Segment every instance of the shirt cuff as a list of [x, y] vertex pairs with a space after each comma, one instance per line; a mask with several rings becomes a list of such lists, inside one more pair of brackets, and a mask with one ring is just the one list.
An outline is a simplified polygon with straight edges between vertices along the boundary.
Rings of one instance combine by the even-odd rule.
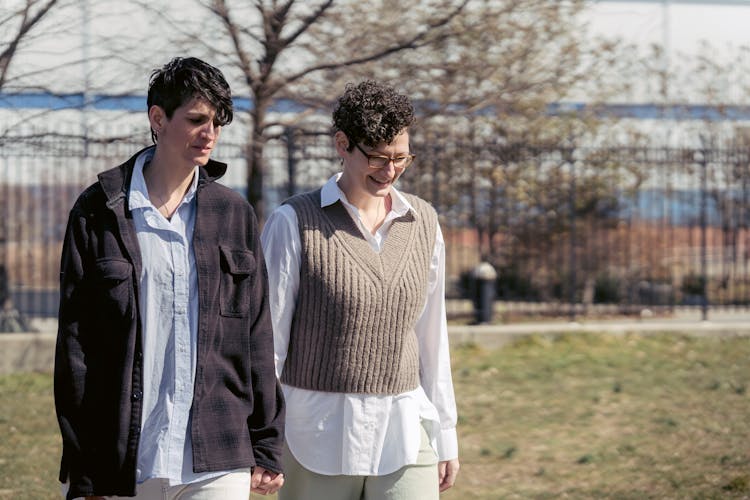
[[445, 461], [458, 458], [458, 452], [457, 433], [455, 428], [450, 428], [448, 429], [441, 429], [437, 437], [436, 443], [437, 449], [436, 451], [438, 456], [439, 461]]

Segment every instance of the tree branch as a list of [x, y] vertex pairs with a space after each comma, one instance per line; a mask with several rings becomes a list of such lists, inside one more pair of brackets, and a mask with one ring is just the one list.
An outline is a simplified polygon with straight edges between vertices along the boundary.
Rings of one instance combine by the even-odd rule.
[[0, 54], [0, 89], [2, 88], [6, 80], [8, 70], [19, 45], [28, 32], [44, 17], [57, 2], [57, 0], [48, 0], [35, 14], [30, 16], [31, 7], [35, 4], [33, 0], [28, 0], [21, 14], [22, 18], [18, 31], [6, 48]]
[[[242, 48], [238, 27], [232, 20], [227, 7], [225, 0], [213, 0], [212, 10], [221, 20], [229, 35], [236, 54], [239, 60], [239, 65], [245, 77], [246, 82], [250, 88], [254, 88], [258, 79], [253, 74], [251, 62]], [[256, 3], [262, 14], [262, 6], [259, 1]]]
[[[289, 46], [301, 35], [305, 32], [323, 16], [326, 11], [330, 8], [333, 3], [333, 0], [329, 0], [322, 4], [310, 15], [303, 19], [299, 28], [287, 37], [280, 39], [283, 46]], [[293, 2], [289, 1], [287, 5], [290, 6]]]
[[411, 38], [371, 54], [342, 61], [331, 63], [325, 63], [309, 67], [280, 80], [270, 91], [271, 94], [275, 93], [282, 88], [295, 81], [309, 74], [326, 70], [331, 70], [368, 63], [384, 58], [392, 54], [405, 50], [411, 50], [419, 48], [426, 45], [431, 42], [423, 42], [429, 35], [434, 33], [435, 30], [446, 25], [464, 9], [469, 0], [463, 0], [462, 3], [444, 17], [428, 24], [422, 31], [416, 34]]

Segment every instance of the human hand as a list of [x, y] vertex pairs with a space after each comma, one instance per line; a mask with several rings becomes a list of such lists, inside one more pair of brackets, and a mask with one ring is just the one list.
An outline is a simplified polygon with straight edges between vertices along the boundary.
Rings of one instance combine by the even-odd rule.
[[450, 488], [454, 485], [460, 466], [458, 459], [451, 460], [438, 462], [439, 484], [439, 491], [442, 492]]
[[284, 478], [283, 474], [273, 472], [267, 470], [257, 465], [253, 470], [251, 477], [251, 491], [262, 495], [266, 495], [276, 493], [282, 486], [284, 482]]

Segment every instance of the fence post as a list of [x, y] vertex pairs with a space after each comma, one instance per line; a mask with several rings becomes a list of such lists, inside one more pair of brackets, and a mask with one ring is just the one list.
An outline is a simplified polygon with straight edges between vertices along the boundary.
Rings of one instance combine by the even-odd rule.
[[569, 316], [570, 321], [575, 321], [576, 317], [576, 313], [575, 309], [576, 303], [576, 284], [577, 280], [576, 271], [576, 194], [577, 187], [576, 182], [576, 175], [577, 175], [575, 162], [573, 156], [573, 148], [565, 149], [566, 159], [570, 168], [570, 188], [569, 192], [570, 226], [570, 266], [569, 289]]
[[708, 320], [708, 297], [707, 240], [707, 202], [708, 192], [707, 165], [708, 161], [707, 156], [708, 151], [704, 148], [701, 152], [701, 203], [700, 214], [701, 236], [701, 262], [700, 262], [702, 282], [701, 313], [703, 322]]
[[[0, 308], [2, 308], [6, 300], [9, 296], [9, 283], [6, 270], [6, 266], [8, 262], [6, 258], [7, 247], [9, 239], [8, 233], [9, 231], [8, 216], [11, 207], [8, 201], [10, 197], [10, 183], [4, 179], [0, 179], [0, 214], [4, 214], [0, 218]], [[10, 168], [10, 162], [8, 162], [8, 166], [2, 168]]]
[[296, 146], [295, 141], [295, 131], [294, 127], [288, 126], [285, 129], [284, 134], [286, 142], [287, 156], [287, 164], [288, 180], [287, 195], [290, 197], [296, 194], [296, 165], [295, 150]]

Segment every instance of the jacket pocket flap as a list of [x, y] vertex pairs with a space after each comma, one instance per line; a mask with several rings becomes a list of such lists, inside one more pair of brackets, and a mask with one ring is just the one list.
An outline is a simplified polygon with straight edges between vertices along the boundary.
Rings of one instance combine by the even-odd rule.
[[256, 270], [256, 260], [252, 252], [245, 250], [234, 250], [221, 246], [220, 247], [222, 258], [230, 274], [237, 275], [250, 275]]
[[132, 273], [132, 264], [126, 260], [122, 259], [103, 258], [95, 261], [96, 276], [102, 281], [121, 282], [130, 278]]

